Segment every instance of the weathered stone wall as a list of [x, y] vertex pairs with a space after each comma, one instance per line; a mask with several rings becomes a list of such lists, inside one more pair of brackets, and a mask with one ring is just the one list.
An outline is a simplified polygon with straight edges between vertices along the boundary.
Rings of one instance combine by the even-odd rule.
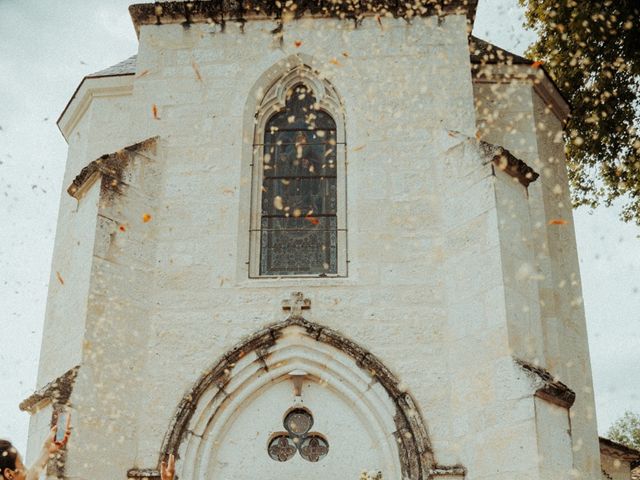
[[[81, 478], [124, 478], [129, 467], [156, 468], [159, 451], [177, 405], [201, 375], [242, 338], [285, 316], [280, 302], [299, 289], [313, 302], [305, 318], [336, 330], [366, 347], [394, 372], [416, 400], [427, 425], [437, 463], [464, 466], [473, 480], [543, 479], [545, 470], [538, 465], [539, 438], [531, 377], [513, 362], [513, 356], [544, 364], [549, 348], [539, 307], [540, 288], [520, 268], [539, 254], [527, 239], [534, 225], [523, 185], [495, 167], [478, 146], [465, 17], [453, 16], [412, 20], [367, 17], [356, 30], [352, 22], [329, 19], [305, 19], [285, 24], [282, 39], [274, 35], [275, 21], [249, 21], [243, 28], [228, 22], [223, 33], [215, 24], [142, 26], [137, 71], [131, 96], [94, 99], [80, 124], [71, 133], [66, 185], [94, 158], [151, 137], [159, 137], [156, 154], [135, 156], [125, 188], [117, 192], [95, 189], [79, 202], [94, 205], [94, 217], [75, 221], [72, 212], [60, 219], [54, 264], [76, 254], [68, 223], [96, 238], [94, 247], [79, 260], [85, 286], [50, 301], [43, 353], [53, 367], [41, 370], [40, 381], [73, 365], [54, 353], [65, 339], [53, 319], [68, 302], [86, 303], [86, 313], [65, 328], [83, 335], [82, 364], [72, 399], [77, 419], [66, 475]], [[255, 97], [294, 65], [295, 55], [329, 80], [343, 100], [347, 143], [348, 278], [248, 279], [248, 229]], [[519, 143], [486, 138], [520, 153]], [[586, 352], [586, 336], [575, 343], [572, 352]], [[556, 452], [563, 466], [571, 452], [566, 447]], [[575, 244], [568, 238], [561, 245], [575, 256]]]
[[600, 457], [603, 473], [601, 477], [604, 480], [629, 480], [631, 477], [631, 472], [629, 463], [604, 454]]
[[[504, 244], [519, 245], [520, 255], [505, 255], [513, 261], [511, 272], [505, 270], [505, 281], [520, 285], [520, 297], [508, 302], [519, 329], [530, 324], [531, 331], [520, 330], [514, 344], [526, 338], [529, 345], [523, 355], [547, 369], [576, 392], [576, 401], [570, 411], [575, 470], [590, 478], [597, 478], [600, 470], [592, 382], [585, 320], [582, 302], [578, 261], [561, 132], [563, 124], [533, 88], [540, 73], [528, 74], [525, 70], [536, 71], [526, 66], [511, 67], [514, 75], [521, 78], [509, 84], [499, 83], [476, 83], [474, 87], [477, 103], [479, 133], [483, 139], [503, 146], [541, 173], [539, 179], [529, 186], [520, 203], [512, 199], [504, 204], [506, 214], [501, 222], [501, 228], [516, 227], [505, 238]], [[542, 450], [553, 450], [548, 445]]]

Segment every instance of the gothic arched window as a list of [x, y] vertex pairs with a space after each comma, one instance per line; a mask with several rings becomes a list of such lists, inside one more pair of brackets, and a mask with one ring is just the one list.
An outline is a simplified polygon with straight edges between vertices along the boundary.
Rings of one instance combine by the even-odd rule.
[[[275, 113], [271, 113], [261, 127], [253, 153], [262, 160], [254, 163], [254, 184], [260, 188], [256, 195], [260, 202], [254, 202], [254, 208], [259, 207], [259, 215], [251, 215], [254, 220], [251, 259], [259, 265], [251, 265], [251, 276], [338, 276], [346, 274], [345, 222], [344, 197], [344, 168], [340, 161], [344, 146], [333, 116], [322, 105], [315, 91], [307, 83], [290, 78], [289, 84], [280, 85], [280, 104]], [[324, 87], [321, 94], [327, 96]]]

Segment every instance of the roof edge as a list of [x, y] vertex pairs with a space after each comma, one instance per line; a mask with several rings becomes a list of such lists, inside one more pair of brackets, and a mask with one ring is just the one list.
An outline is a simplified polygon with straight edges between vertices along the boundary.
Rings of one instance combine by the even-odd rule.
[[236, 21], [242, 23], [255, 19], [273, 19], [279, 22], [296, 19], [306, 16], [325, 18], [335, 18], [355, 21], [356, 25], [366, 16], [391, 16], [408, 19], [415, 17], [442, 16], [453, 14], [463, 14], [467, 17], [471, 32], [475, 18], [478, 0], [419, 0], [413, 5], [393, 0], [375, 0], [365, 3], [357, 4], [344, 0], [335, 2], [320, 0], [296, 3], [291, 6], [277, 0], [198, 0], [194, 1], [170, 1], [130, 5], [129, 12], [138, 37], [142, 25], [181, 24], [185, 26], [195, 23], [223, 24], [227, 21]]
[[605, 437], [599, 437], [600, 450], [609, 449], [614, 451], [621, 456], [622, 460], [629, 461], [631, 465], [631, 469], [633, 469], [640, 465], [640, 451], [622, 444], [609, 439]]
[[[537, 62], [527, 58], [508, 51], [487, 41], [472, 35], [469, 40], [471, 64], [474, 80], [483, 81], [491, 81], [491, 77], [497, 74], [503, 80], [526, 79], [533, 80], [536, 91], [553, 110], [557, 117], [564, 123], [571, 114], [572, 106], [550, 74], [541, 62]], [[511, 68], [510, 72], [498, 71], [497, 65], [501, 67], [507, 66]], [[517, 71], [524, 71], [524, 75], [516, 74]]]
[[133, 90], [133, 81], [134, 73], [124, 73], [122, 74], [116, 74], [100, 76], [85, 76], [76, 89], [56, 122], [58, 128], [67, 142], [69, 135], [89, 107], [91, 101], [94, 97], [124, 95], [130, 94]]

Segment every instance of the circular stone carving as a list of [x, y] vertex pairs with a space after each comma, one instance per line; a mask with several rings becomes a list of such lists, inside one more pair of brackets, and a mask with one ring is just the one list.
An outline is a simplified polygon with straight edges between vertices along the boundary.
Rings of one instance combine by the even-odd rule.
[[300, 436], [306, 434], [310, 430], [313, 425], [313, 417], [307, 410], [298, 408], [291, 411], [287, 414], [284, 420], [284, 426], [291, 434]]
[[310, 462], [317, 462], [323, 458], [328, 454], [329, 448], [328, 442], [321, 436], [316, 434], [311, 434], [303, 440], [299, 448], [301, 456], [306, 460]]
[[289, 461], [295, 454], [297, 449], [292, 439], [287, 434], [283, 433], [275, 436], [269, 443], [268, 452], [272, 459], [281, 462]]

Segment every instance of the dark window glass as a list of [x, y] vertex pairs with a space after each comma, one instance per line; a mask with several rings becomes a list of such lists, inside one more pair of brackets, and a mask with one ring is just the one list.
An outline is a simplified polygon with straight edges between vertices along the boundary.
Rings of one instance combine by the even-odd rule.
[[336, 125], [330, 115], [318, 109], [314, 96], [304, 85], [298, 85], [289, 91], [285, 109], [272, 116], [266, 124], [264, 143], [261, 219], [261, 254], [260, 273], [264, 275], [292, 275], [337, 274], [337, 208]]

